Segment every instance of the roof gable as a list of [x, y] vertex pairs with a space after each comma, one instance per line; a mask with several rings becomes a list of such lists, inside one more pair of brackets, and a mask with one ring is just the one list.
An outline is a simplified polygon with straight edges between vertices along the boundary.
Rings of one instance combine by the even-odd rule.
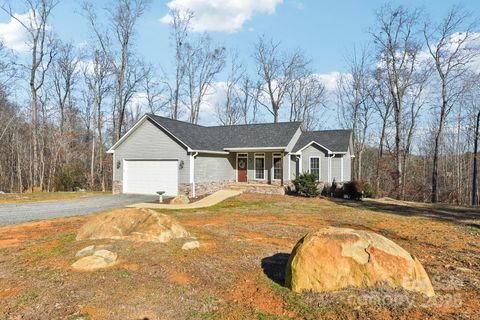
[[309, 145], [315, 143], [326, 149], [328, 151], [332, 153], [339, 153], [348, 152], [350, 146], [350, 142], [352, 130], [326, 130], [322, 131], [311, 131], [303, 132], [301, 135], [292, 151], [294, 152], [298, 152], [302, 150]]

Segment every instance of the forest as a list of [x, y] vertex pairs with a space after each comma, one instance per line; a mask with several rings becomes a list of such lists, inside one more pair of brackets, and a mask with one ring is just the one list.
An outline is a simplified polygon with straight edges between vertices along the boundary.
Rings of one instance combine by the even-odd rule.
[[[303, 121], [305, 128], [311, 130], [351, 128], [354, 134], [353, 178], [371, 184], [376, 197], [389, 197], [409, 201], [450, 203], [461, 205], [478, 205], [478, 148], [480, 117], [480, 31], [477, 19], [462, 7], [454, 6], [438, 21], [431, 19], [421, 9], [387, 5], [377, 8], [375, 22], [368, 30], [370, 40], [366, 43], [352, 43], [345, 55], [344, 71], [336, 76], [335, 83], [329, 86], [314, 68], [313, 60], [300, 48], [289, 48], [267, 34], [259, 36], [250, 48], [250, 56], [241, 56], [235, 48], [228, 48], [214, 40], [211, 34], [192, 31], [191, 24], [196, 12], [172, 10], [168, 15], [170, 34], [168, 51], [172, 59], [154, 64], [147, 63], [136, 46], [138, 24], [150, 4], [148, 0], [117, 0], [106, 9], [86, 0], [78, 13], [90, 30], [90, 41], [84, 47], [62, 41], [55, 33], [50, 21], [59, 3], [55, 0], [23, 0], [0, 4], [0, 10], [21, 25], [28, 36], [27, 51], [20, 55], [0, 42], [0, 192], [52, 191], [85, 189], [107, 191], [111, 189], [112, 160], [106, 151], [116, 141], [146, 112], [198, 124], [203, 124], [207, 100], [218, 91], [223, 92], [213, 107], [216, 125], [288, 121]], [[326, 121], [326, 114], [333, 114], [335, 119]], [[17, 14], [20, 4], [23, 14]]]

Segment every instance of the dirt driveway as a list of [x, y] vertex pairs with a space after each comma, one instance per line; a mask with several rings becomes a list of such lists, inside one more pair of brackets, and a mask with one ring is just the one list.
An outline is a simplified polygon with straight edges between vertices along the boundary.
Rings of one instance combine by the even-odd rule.
[[[406, 214], [399, 208], [386, 210], [380, 205], [344, 202], [339, 203], [324, 199], [306, 199], [301, 197], [243, 194], [210, 208], [185, 211], [162, 211], [175, 217], [201, 244], [200, 249], [188, 251], [181, 250], [183, 240], [179, 239], [166, 244], [160, 244], [107, 240], [93, 240], [75, 241], [76, 231], [87, 221], [88, 216], [66, 218], [0, 227], [0, 319], [298, 319], [477, 319], [480, 306], [480, 232], [475, 217], [467, 217], [457, 222], [416, 214]], [[431, 278], [437, 296], [430, 299], [408, 292], [383, 287], [367, 290], [350, 289], [338, 292], [321, 294], [310, 293], [294, 294], [283, 286], [285, 264], [295, 243], [307, 232], [325, 226], [336, 226], [372, 230], [393, 240], [419, 259]], [[120, 263], [115, 267], [90, 273], [75, 272], [70, 267], [78, 250], [90, 244], [100, 245], [118, 254]]]
[[27, 203], [0, 204], [0, 225], [10, 224], [35, 220], [40, 220], [78, 215], [83, 215], [92, 213], [126, 206], [134, 203], [151, 201], [156, 199], [156, 196], [132, 195], [123, 194], [121, 195], [109, 195], [95, 196], [84, 198], [62, 201]]

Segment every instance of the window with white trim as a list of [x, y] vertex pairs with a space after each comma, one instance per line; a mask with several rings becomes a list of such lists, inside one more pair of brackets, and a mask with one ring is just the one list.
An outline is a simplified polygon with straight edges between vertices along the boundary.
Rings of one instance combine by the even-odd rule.
[[281, 159], [281, 155], [279, 154], [274, 154], [273, 157], [273, 179], [276, 180], [280, 180], [282, 177]]
[[255, 154], [254, 159], [254, 163], [255, 179], [258, 180], [264, 180], [265, 178], [265, 155], [263, 154]]
[[309, 172], [312, 174], [316, 175], [318, 181], [320, 178], [320, 158], [318, 157], [310, 157], [310, 163]]

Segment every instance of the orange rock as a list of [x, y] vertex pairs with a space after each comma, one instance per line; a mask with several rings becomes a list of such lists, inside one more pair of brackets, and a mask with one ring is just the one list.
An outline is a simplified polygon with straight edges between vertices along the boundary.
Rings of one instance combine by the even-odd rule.
[[400, 287], [408, 290], [422, 293], [429, 297], [435, 295], [430, 279], [419, 261], [405, 250], [390, 240], [380, 235], [368, 231], [329, 227], [308, 234], [299, 241], [293, 250], [287, 266], [285, 284], [295, 292], [300, 292], [304, 290], [311, 290], [319, 292], [335, 291], [351, 287], [370, 287], [381, 283], [385, 283], [393, 287]]
[[167, 215], [161, 214], [152, 210], [144, 209], [129, 208], [127, 209], [120, 209], [93, 216], [87, 223], [80, 228], [76, 238], [77, 240], [94, 239], [114, 239], [136, 241], [167, 242], [173, 239], [185, 237], [189, 235], [187, 231], [171, 217]]

